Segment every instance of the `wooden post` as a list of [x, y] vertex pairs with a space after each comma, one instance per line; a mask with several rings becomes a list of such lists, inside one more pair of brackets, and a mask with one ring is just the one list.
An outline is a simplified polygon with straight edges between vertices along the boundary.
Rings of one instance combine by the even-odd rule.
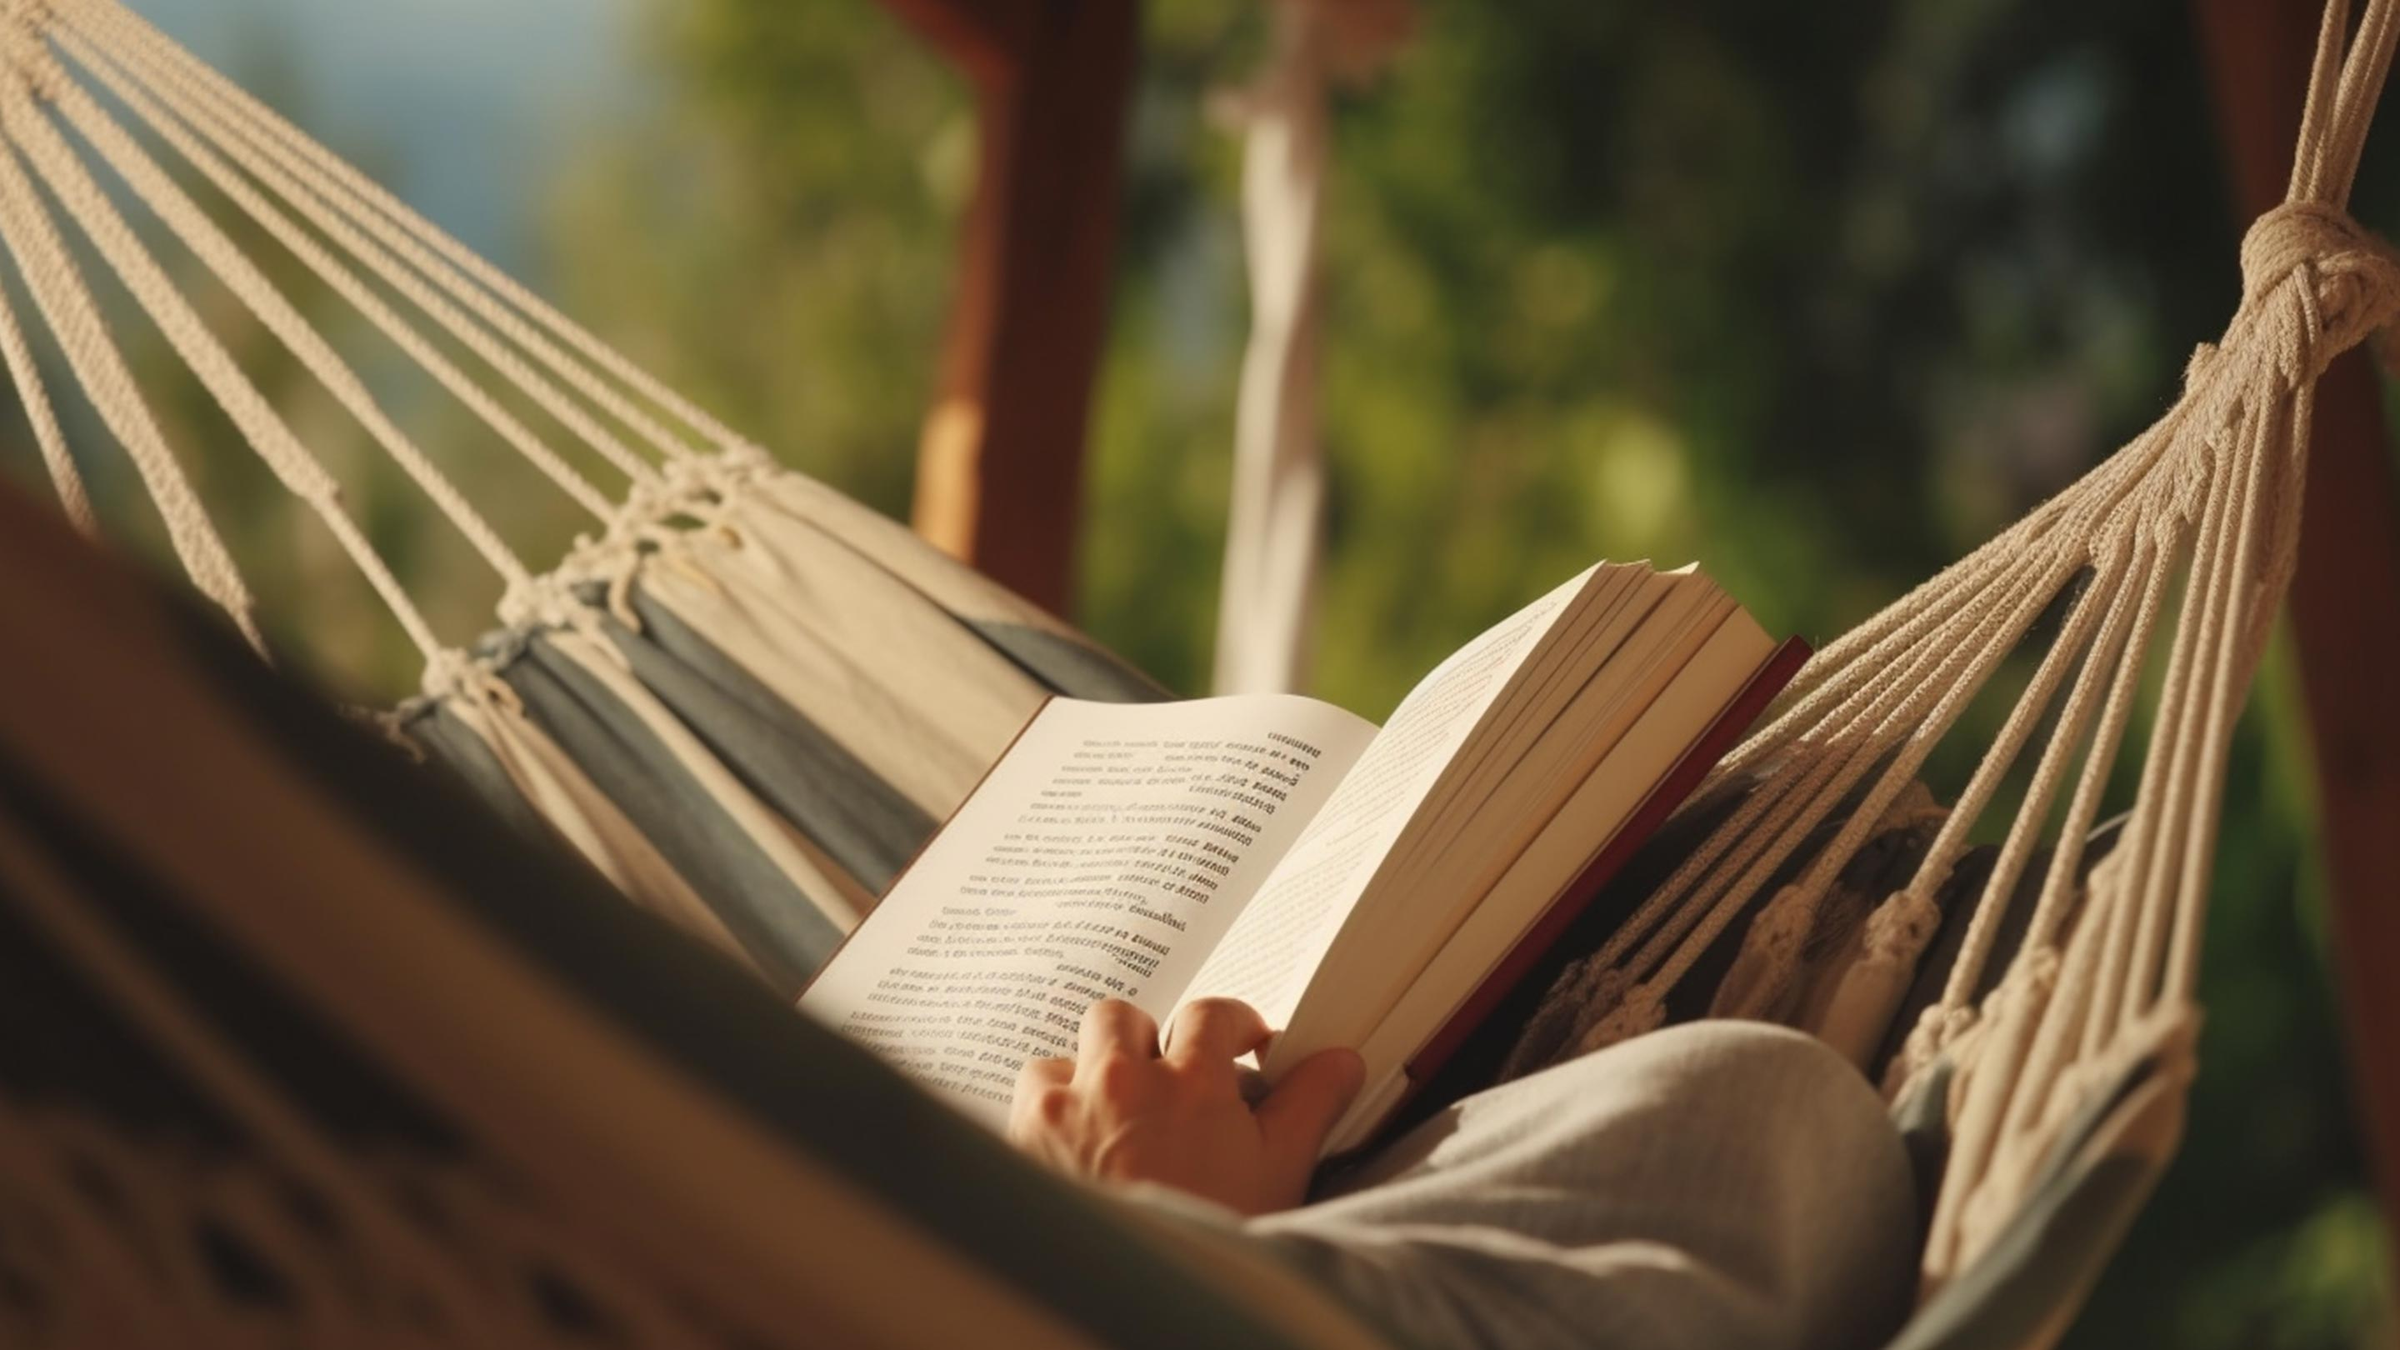
[[[2391, 472], [2378, 388], [2364, 351], [2354, 350], [2335, 362], [2318, 385], [2299, 560], [2288, 602], [2312, 733], [2320, 812], [2320, 838], [2332, 891], [2333, 949], [2350, 1033], [2348, 1046], [2367, 1150], [2388, 1220], [2400, 1217], [2400, 1045], [2392, 1037], [2400, 1022], [2400, 852], [2392, 833], [2400, 823], [2400, 701], [2394, 697], [2400, 662], [2400, 497]], [[2238, 208], [2245, 223], [2283, 200], [2320, 13], [2314, 0], [2196, 0], [2195, 9]]]
[[1123, 132], [1138, 44], [1137, 0], [885, 0], [964, 72], [977, 91], [981, 155], [977, 183], [968, 216], [940, 386], [920, 441], [913, 523], [931, 541], [1039, 604], [1063, 613], [1071, 597], [1089, 397], [1105, 336], [1122, 173]]

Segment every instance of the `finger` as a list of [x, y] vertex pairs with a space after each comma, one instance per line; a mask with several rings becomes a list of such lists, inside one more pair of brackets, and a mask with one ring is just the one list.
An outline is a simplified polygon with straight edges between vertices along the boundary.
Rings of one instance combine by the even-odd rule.
[[1074, 1065], [1073, 1061], [1061, 1058], [1042, 1058], [1028, 1061], [1020, 1071], [1015, 1087], [1015, 1095], [1021, 1098], [1045, 1086], [1064, 1085], [1070, 1082]]
[[1081, 1027], [1077, 1060], [1078, 1064], [1095, 1064], [1115, 1053], [1141, 1059], [1156, 1059], [1160, 1053], [1155, 1020], [1133, 1004], [1120, 999], [1104, 999], [1094, 1004], [1087, 1010]]
[[1050, 1102], [1055, 1090], [1064, 1088], [1070, 1083], [1074, 1066], [1071, 1060], [1052, 1058], [1029, 1060], [1020, 1071], [1013, 1091], [1006, 1133], [1009, 1138], [1020, 1143], [1028, 1142], [1037, 1137], [1048, 1122]]
[[1304, 1172], [1313, 1166], [1324, 1139], [1363, 1087], [1364, 1063], [1357, 1053], [1346, 1048], [1322, 1051], [1297, 1064], [1256, 1108], [1255, 1114], [1270, 1155]]
[[1174, 1016], [1167, 1037], [1166, 1059], [1178, 1065], [1226, 1063], [1263, 1045], [1273, 1033], [1261, 1015], [1247, 1004], [1227, 998], [1203, 998], [1184, 1005]]

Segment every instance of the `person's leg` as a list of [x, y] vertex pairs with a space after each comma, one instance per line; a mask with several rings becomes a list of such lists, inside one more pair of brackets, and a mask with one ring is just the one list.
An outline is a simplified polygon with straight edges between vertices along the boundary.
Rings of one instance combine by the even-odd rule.
[[1894, 1325], [1914, 1284], [1915, 1210], [1909, 1166], [1882, 1102], [1853, 1068], [1813, 1038], [1756, 1023], [1713, 1021], [1664, 1030], [1467, 1099], [1403, 1138], [1325, 1200], [1246, 1223], [1245, 1231], [1417, 1344], [1441, 1347], [1637, 1347], [1642, 1350], [1819, 1350], [1873, 1343]]

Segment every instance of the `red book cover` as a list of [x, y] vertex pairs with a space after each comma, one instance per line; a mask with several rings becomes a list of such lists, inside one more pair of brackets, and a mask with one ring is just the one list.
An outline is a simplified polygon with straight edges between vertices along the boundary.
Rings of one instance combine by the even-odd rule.
[[[1568, 886], [1442, 1027], [1405, 1066], [1411, 1096], [1422, 1089], [1589, 905], [1607, 883], [1698, 786], [1804, 664], [1811, 652], [1808, 642], [1796, 637], [1786, 640], [1650, 792], [1574, 882]], [[1401, 1113], [1397, 1103], [1386, 1122]]]

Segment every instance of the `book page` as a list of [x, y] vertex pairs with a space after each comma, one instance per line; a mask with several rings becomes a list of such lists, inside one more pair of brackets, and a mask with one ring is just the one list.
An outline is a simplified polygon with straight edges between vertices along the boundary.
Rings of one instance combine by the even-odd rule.
[[1251, 896], [1375, 735], [1374, 725], [1330, 705], [1286, 695], [1145, 705], [1051, 701], [806, 992], [799, 1005], [979, 1118], [1001, 1126], [1020, 1070], [1029, 1059], [1072, 1056], [1083, 1012], [1102, 997], [1123, 997], [1163, 1020]]
[[1256, 1007], [1271, 1027], [1284, 1028], [1317, 962], [1383, 856], [1507, 682], [1582, 588], [1587, 571], [1486, 632], [1448, 658], [1409, 693], [1310, 826], [1305, 830], [1190, 986], [1191, 997], [1235, 997]]

